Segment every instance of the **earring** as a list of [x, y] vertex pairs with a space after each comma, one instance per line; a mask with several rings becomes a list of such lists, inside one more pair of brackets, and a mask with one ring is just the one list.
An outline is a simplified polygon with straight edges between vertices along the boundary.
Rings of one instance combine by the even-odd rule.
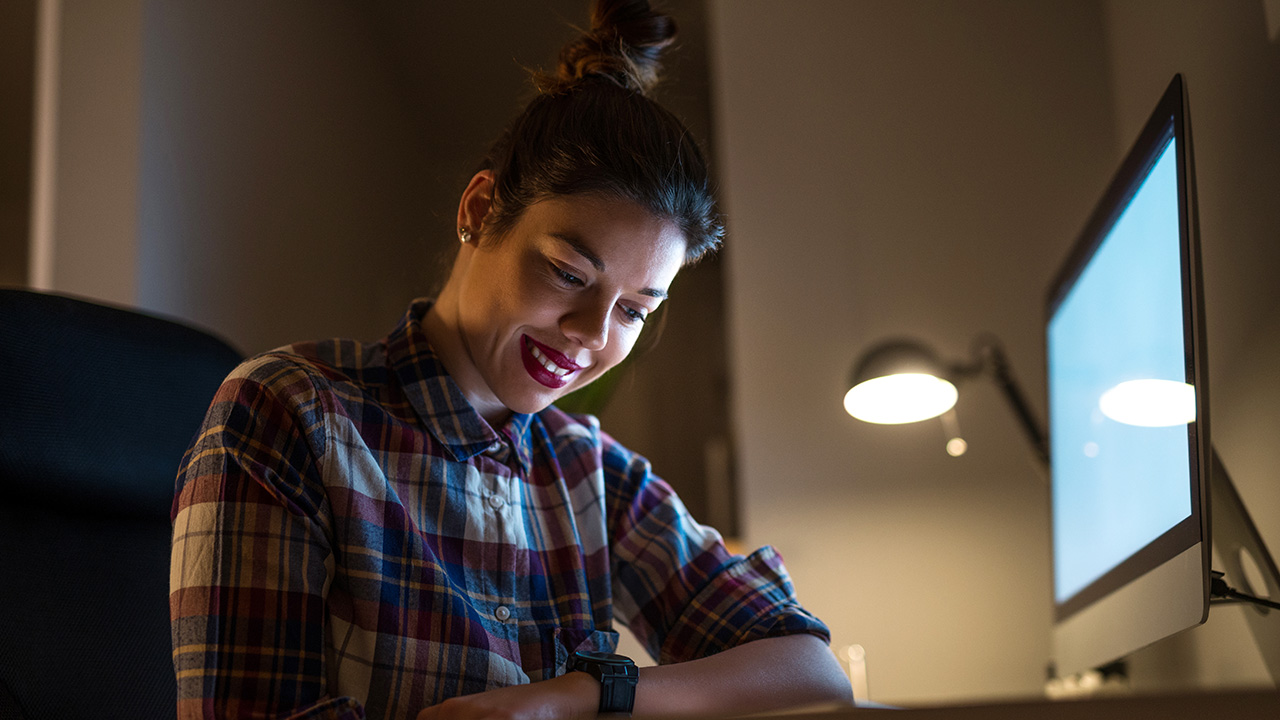
[[471, 241], [471, 232], [468, 228], [460, 227], [458, 231], [461, 242], [465, 244]]

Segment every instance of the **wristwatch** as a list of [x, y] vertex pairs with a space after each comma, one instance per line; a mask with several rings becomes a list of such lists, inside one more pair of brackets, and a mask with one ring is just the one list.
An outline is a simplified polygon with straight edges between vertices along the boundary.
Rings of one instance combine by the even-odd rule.
[[626, 656], [611, 653], [588, 651], [577, 651], [571, 655], [566, 665], [566, 672], [583, 671], [600, 681], [601, 689], [599, 708], [599, 714], [624, 714], [629, 716], [633, 710], [635, 698], [635, 690], [638, 680], [638, 670], [634, 662]]

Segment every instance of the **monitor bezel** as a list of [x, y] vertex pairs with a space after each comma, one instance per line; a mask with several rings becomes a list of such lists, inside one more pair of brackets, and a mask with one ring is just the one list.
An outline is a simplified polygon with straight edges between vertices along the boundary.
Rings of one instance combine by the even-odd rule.
[[[1212, 455], [1209, 432], [1207, 351], [1204, 327], [1203, 294], [1194, 169], [1187, 96], [1183, 76], [1175, 75], [1094, 210], [1050, 288], [1046, 303], [1045, 330], [1066, 296], [1136, 192], [1171, 135], [1175, 141], [1182, 282], [1186, 381], [1196, 386], [1197, 419], [1188, 425], [1191, 515], [1078, 592], [1060, 602], [1053, 589], [1055, 626], [1060, 627], [1158, 568], [1199, 545], [1201, 597], [1197, 603], [1201, 624], [1208, 615], [1210, 572], [1210, 519], [1208, 490]], [[1051, 567], [1051, 589], [1056, 587], [1056, 569]], [[1053, 528], [1053, 511], [1051, 502], [1049, 527]], [[1051, 359], [1046, 351], [1046, 369]]]

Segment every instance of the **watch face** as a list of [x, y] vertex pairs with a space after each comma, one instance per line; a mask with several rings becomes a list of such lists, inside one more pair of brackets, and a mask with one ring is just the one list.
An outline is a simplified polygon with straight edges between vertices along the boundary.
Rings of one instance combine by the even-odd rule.
[[590, 651], [577, 651], [574, 655], [580, 659], [602, 664], [619, 665], [630, 665], [634, 664], [631, 658], [618, 654], [604, 652]]

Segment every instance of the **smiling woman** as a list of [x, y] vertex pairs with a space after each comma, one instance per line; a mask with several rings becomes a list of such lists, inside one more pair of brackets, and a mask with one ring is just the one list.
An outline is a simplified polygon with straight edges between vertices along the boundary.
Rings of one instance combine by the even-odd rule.
[[[542, 92], [509, 127], [461, 194], [457, 218], [459, 251], [438, 298], [414, 300], [396, 330], [377, 343], [336, 340], [293, 344], [246, 361], [222, 385], [180, 470], [175, 507], [170, 600], [181, 718], [238, 716], [331, 718], [592, 717], [598, 712], [633, 712], [651, 716], [753, 712], [797, 704], [849, 699], [849, 687], [829, 650], [827, 627], [800, 606], [779, 556], [768, 546], [746, 557], [730, 554], [717, 531], [696, 522], [647, 462], [603, 433], [595, 417], [561, 412], [553, 402], [593, 381], [626, 358], [681, 268], [716, 247], [722, 233], [701, 154], [677, 119], [646, 96], [656, 79], [657, 53], [675, 37], [674, 21], [640, 1], [602, 0], [594, 4], [591, 30], [564, 49], [557, 75], [539, 80]], [[615, 651], [619, 625], [628, 628], [662, 666], [639, 669]]]

